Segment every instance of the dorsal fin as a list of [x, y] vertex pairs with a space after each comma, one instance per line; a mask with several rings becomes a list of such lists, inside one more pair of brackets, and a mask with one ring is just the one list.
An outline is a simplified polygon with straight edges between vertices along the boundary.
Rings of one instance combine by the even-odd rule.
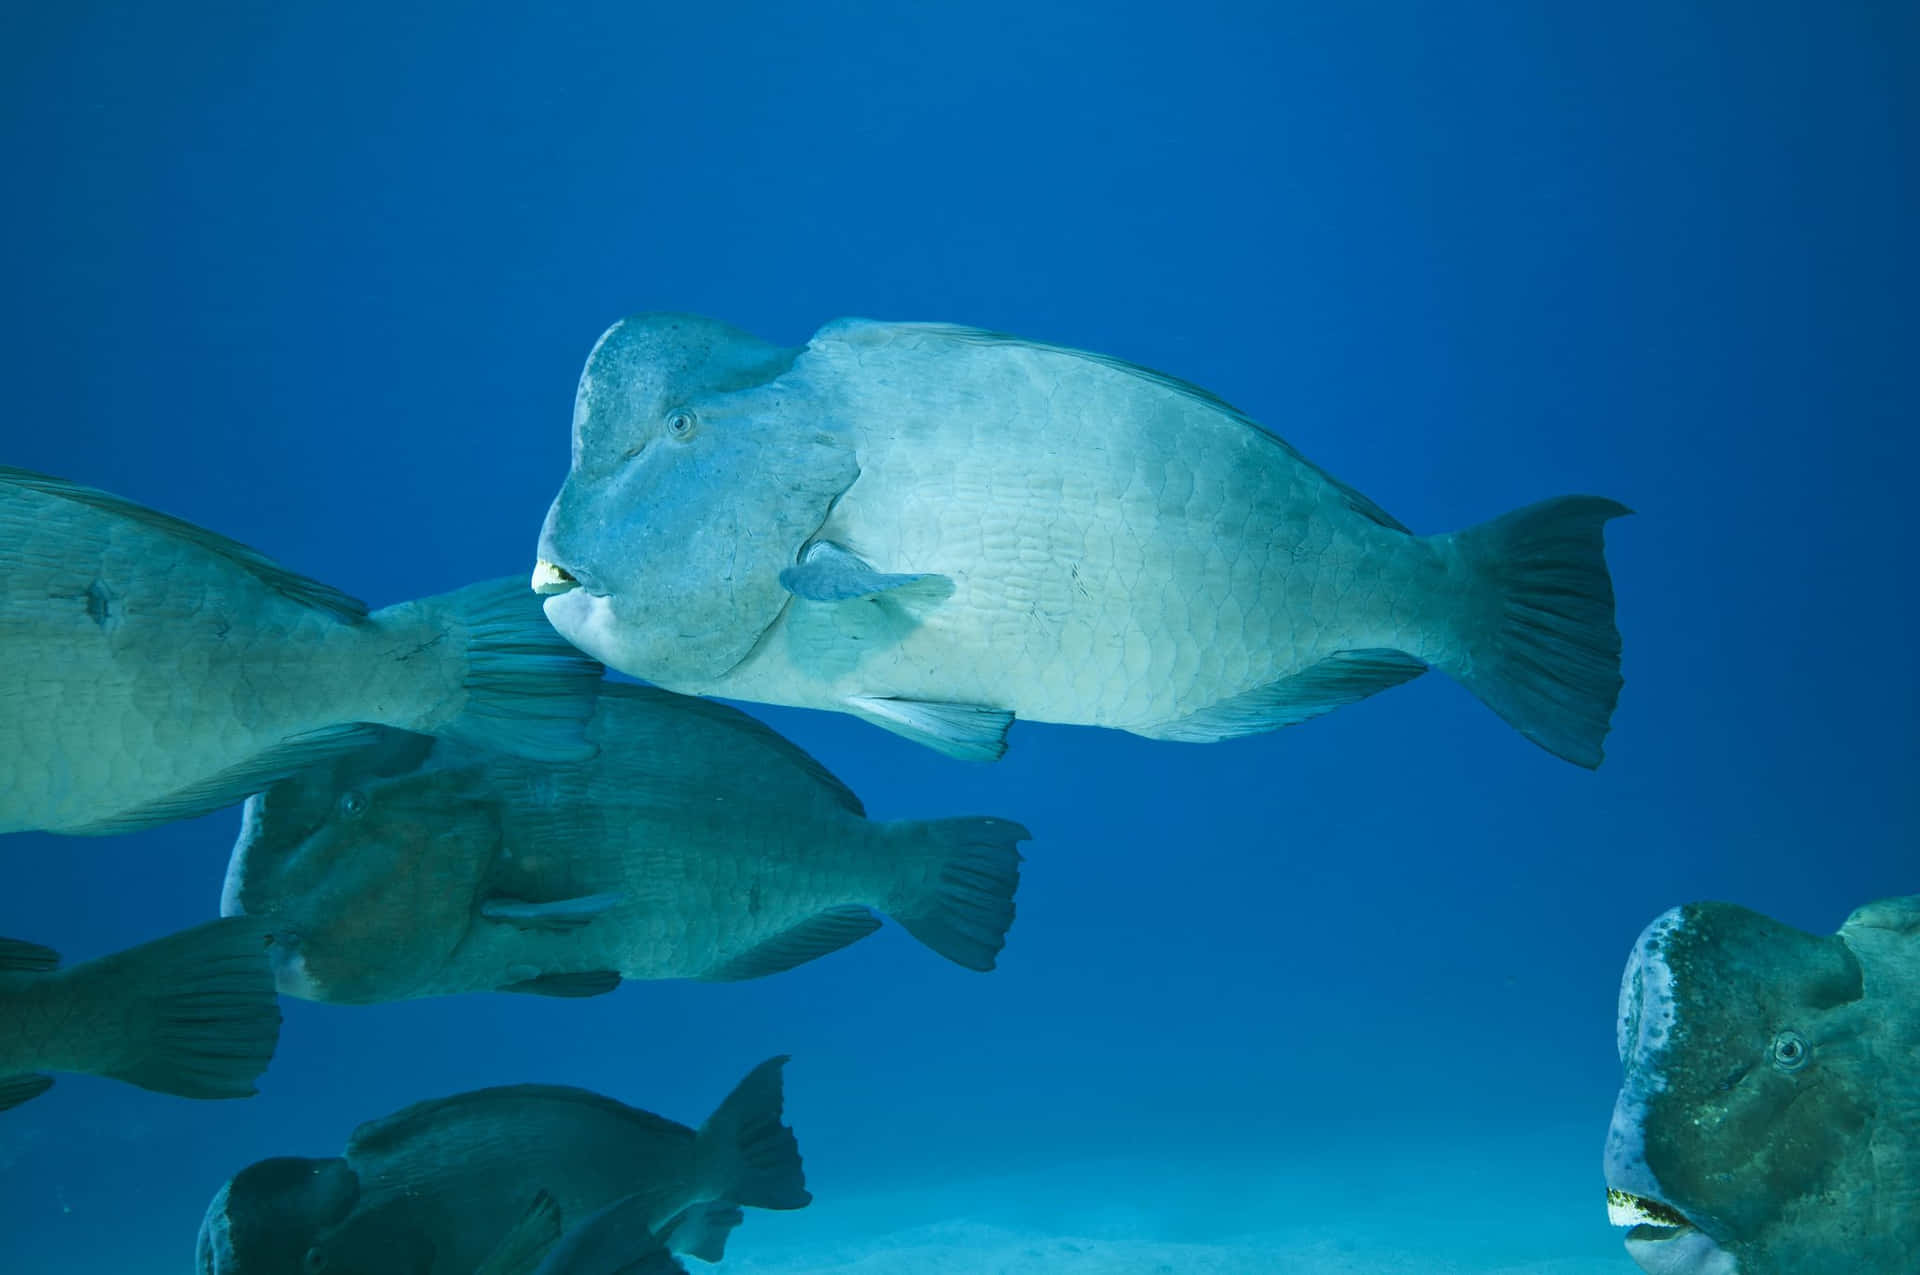
[[1185, 380], [1111, 356], [1021, 338], [1007, 334], [960, 325], [926, 322], [885, 323], [876, 321], [851, 319], [835, 321], [823, 327], [814, 339], [830, 334], [833, 338], [853, 342], [870, 341], [902, 332], [918, 332], [969, 344], [1019, 346], [1098, 364], [1179, 394], [1234, 419], [1315, 472], [1336, 489], [1354, 512], [1387, 528], [1407, 534], [1414, 534], [1368, 497], [1329, 474], [1302, 455], [1296, 448], [1214, 393]]
[[122, 497], [54, 477], [0, 465], [0, 483], [81, 504], [114, 517], [123, 518], [182, 541], [231, 562], [277, 592], [297, 602], [327, 612], [346, 623], [357, 623], [368, 615], [366, 604], [332, 587], [289, 570], [253, 548], [186, 521], [156, 511]]
[[652, 1135], [684, 1140], [691, 1145], [696, 1131], [679, 1123], [627, 1105], [588, 1090], [567, 1086], [525, 1084], [487, 1088], [420, 1102], [385, 1117], [363, 1123], [351, 1133], [346, 1150], [349, 1161], [356, 1156], [385, 1155], [400, 1149], [407, 1141], [464, 1119], [482, 1119], [510, 1112], [525, 1116], [529, 1104], [576, 1106], [628, 1124]]
[[608, 680], [600, 684], [599, 695], [603, 712], [616, 712], [608, 702], [622, 700], [695, 716], [759, 741], [782, 756], [822, 785], [842, 807], [855, 815], [864, 817], [866, 812], [860, 798], [820, 762], [790, 740], [749, 714], [716, 701], [669, 692], [652, 686]]

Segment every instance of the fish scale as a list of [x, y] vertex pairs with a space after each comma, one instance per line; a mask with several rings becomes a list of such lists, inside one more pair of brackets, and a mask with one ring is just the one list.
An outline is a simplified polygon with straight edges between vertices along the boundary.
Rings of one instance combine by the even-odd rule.
[[1207, 391], [1111, 358], [948, 325], [836, 320], [798, 349], [781, 349], [712, 319], [650, 313], [616, 323], [593, 348], [576, 397], [574, 464], [544, 523], [533, 581], [556, 628], [604, 663], [677, 692], [849, 712], [960, 758], [997, 759], [1012, 718], [1112, 727], [1161, 738], [1208, 742], [1303, 722], [1439, 666], [1540, 746], [1580, 765], [1597, 766], [1622, 680], [1601, 528], [1627, 509], [1602, 497], [1562, 496], [1449, 535], [1421, 537]]

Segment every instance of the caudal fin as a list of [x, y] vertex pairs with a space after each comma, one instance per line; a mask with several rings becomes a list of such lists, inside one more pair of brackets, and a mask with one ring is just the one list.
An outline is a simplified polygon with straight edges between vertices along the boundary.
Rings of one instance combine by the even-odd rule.
[[193, 1098], [236, 1098], [255, 1094], [254, 1082], [271, 1061], [278, 1039], [281, 1017], [266, 945], [267, 926], [257, 918], [225, 918], [75, 967], [62, 975], [75, 1027], [95, 1036], [77, 1044], [99, 1063], [86, 1069], [152, 1090]]
[[1614, 501], [1590, 496], [1569, 496], [1536, 504], [1447, 537], [1472, 581], [1457, 635], [1457, 656], [1437, 663], [1529, 739], [1564, 759], [1591, 768], [1601, 764], [1603, 740], [1623, 682], [1620, 671], [1621, 638], [1615, 623], [1614, 592], [1604, 557], [1603, 524], [1632, 510]]
[[954, 963], [978, 972], [993, 969], [1015, 915], [1015, 899], [1022, 857], [1016, 845], [1032, 836], [1023, 825], [990, 816], [889, 825], [902, 844], [900, 859], [915, 890], [889, 912], [892, 917], [920, 942]]
[[524, 579], [516, 577], [477, 584], [427, 601], [447, 607], [466, 637], [464, 683], [468, 698], [458, 717], [434, 731], [486, 748], [544, 761], [573, 761], [591, 757], [596, 749], [584, 739], [583, 730], [594, 709], [603, 666], [567, 643], [546, 620], [540, 598], [528, 590]]
[[748, 1074], [700, 1128], [696, 1148], [696, 1173], [705, 1199], [728, 1200], [741, 1205], [772, 1209], [797, 1209], [810, 1203], [797, 1142], [792, 1130], [782, 1123], [782, 1070], [789, 1057], [779, 1056], [762, 1063]]

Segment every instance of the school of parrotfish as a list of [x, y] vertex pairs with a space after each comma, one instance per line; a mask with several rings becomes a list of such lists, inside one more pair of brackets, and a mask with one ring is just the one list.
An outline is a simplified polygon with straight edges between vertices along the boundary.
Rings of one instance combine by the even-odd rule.
[[[117, 834], [245, 802], [216, 921], [69, 969], [37, 943], [0, 939], [0, 1109], [40, 1096], [58, 1071], [93, 1073], [189, 1098], [245, 1097], [273, 1055], [281, 994], [353, 1004], [481, 991], [592, 997], [631, 979], [739, 980], [772, 975], [849, 946], [890, 918], [940, 958], [990, 971], [1013, 923], [1025, 827], [999, 816], [877, 822], [826, 767], [751, 716], [700, 696], [842, 711], [962, 759], [997, 759], [1016, 716], [1202, 743], [1293, 725], [1439, 668], [1548, 752], [1593, 768], [1623, 681], [1602, 528], [1626, 508], [1601, 497], [1562, 496], [1451, 534], [1419, 535], [1206, 390], [1114, 359], [956, 326], [842, 320], [785, 349], [708, 318], [648, 313], [614, 324], [592, 349], [576, 395], [571, 468], [540, 530], [534, 573], [375, 611], [232, 540], [73, 481], [0, 468], [0, 831]], [[1605, 1155], [1610, 1208], [1647, 1272], [1825, 1272], [1834, 1236], [1913, 1235], [1920, 1178], [1920, 900], [1868, 906], [1826, 940], [1720, 904], [1681, 908], [1655, 921], [1633, 951], [1621, 997], [1622, 1089]], [[354, 1129], [339, 1156], [267, 1159], [236, 1172], [207, 1208], [196, 1243], [200, 1275], [656, 1275], [720, 1257], [745, 1208], [792, 1210], [810, 1202], [774, 1058], [754, 1069], [697, 1130], [584, 1090], [526, 1084], [431, 1099]], [[652, 685], [605, 681], [602, 664]]]

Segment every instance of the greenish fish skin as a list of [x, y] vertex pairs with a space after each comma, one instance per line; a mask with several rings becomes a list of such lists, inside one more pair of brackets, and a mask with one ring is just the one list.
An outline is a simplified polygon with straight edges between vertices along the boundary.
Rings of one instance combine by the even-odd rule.
[[158, 1092], [196, 1098], [238, 1098], [255, 1094], [254, 1082], [273, 1058], [281, 1021], [272, 969], [266, 953], [267, 926], [249, 919], [227, 919], [206, 924], [61, 970], [51, 949], [0, 938], [0, 1110], [32, 1099], [53, 1084], [46, 1071], [106, 1076]]
[[1642, 1269], [1656, 1275], [1852, 1275], [1856, 1272], [1910, 1270], [1920, 1249], [1920, 895], [1862, 906], [1834, 935], [1816, 936], [1729, 903], [1700, 903], [1672, 909], [1650, 924], [1637, 942], [1621, 983], [1619, 1044], [1624, 1076], [1606, 1143], [1605, 1166], [1610, 1205], [1630, 1205], [1626, 1246]]
[[622, 671], [679, 692], [849, 712], [960, 757], [997, 758], [1010, 717], [1093, 725], [1197, 743], [1273, 729], [1321, 714], [1436, 667], [1455, 677], [1535, 742], [1580, 765], [1596, 766], [1621, 682], [1612, 588], [1603, 556], [1602, 524], [1628, 510], [1603, 498], [1566, 496], [1452, 535], [1418, 536], [1223, 401], [1191, 385], [1109, 358], [949, 325], [837, 320], [791, 350], [695, 315], [638, 315], [609, 328], [590, 355], [576, 396], [572, 468], [546, 519], [534, 582], [556, 627], [589, 654]]
[[806, 753], [743, 712], [652, 688], [608, 683], [586, 732], [599, 751], [590, 761], [546, 764], [393, 731], [382, 744], [281, 781], [248, 801], [223, 890], [222, 913], [260, 917], [274, 928], [282, 991], [315, 1000], [366, 1002], [522, 987], [543, 977], [607, 971], [633, 979], [756, 977], [801, 963], [863, 937], [880, 923], [867, 909], [891, 915], [924, 943], [970, 969], [991, 969], [1013, 919], [1023, 826], [994, 818], [872, 822], [852, 794]]
[[231, 805], [285, 773], [367, 742], [366, 722], [486, 740], [543, 756], [578, 756], [600, 669], [561, 641], [508, 583], [489, 583], [367, 614], [362, 603], [285, 570], [244, 546], [102, 492], [19, 470], [0, 469], [0, 832], [39, 830], [89, 835], [126, 831]]
[[621, 1200], [631, 1220], [656, 1234], [672, 1234], [681, 1220], [712, 1200], [775, 1211], [802, 1208], [810, 1202], [796, 1138], [783, 1118], [782, 1055], [755, 1067], [697, 1130], [588, 1091], [560, 1086], [524, 1085], [480, 1090], [421, 1103], [357, 1128], [336, 1160], [266, 1160], [240, 1172], [214, 1195], [198, 1234], [199, 1275], [305, 1275], [315, 1269], [354, 1275], [418, 1275], [475, 1271], [523, 1236], [529, 1201], [544, 1193], [561, 1219], [584, 1219]]

